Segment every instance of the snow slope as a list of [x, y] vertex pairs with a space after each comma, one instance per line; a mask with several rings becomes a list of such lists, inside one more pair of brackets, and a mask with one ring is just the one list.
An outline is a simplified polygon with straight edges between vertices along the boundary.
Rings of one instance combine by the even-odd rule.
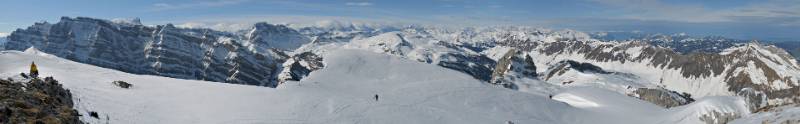
[[[26, 71], [30, 61], [36, 61], [43, 76], [53, 76], [73, 92], [79, 112], [97, 111], [101, 115], [101, 119], [94, 119], [84, 115], [82, 119], [91, 123], [291, 123], [502, 123], [507, 120], [531, 123], [563, 123], [564, 112], [574, 110], [567, 105], [538, 96], [486, 85], [466, 75], [431, 65], [408, 61], [403, 59], [357, 51], [333, 52], [326, 63], [330, 66], [314, 73], [304, 82], [291, 82], [278, 89], [271, 88], [177, 79], [144, 75], [135, 75], [74, 62], [31, 50], [24, 52], [7, 51], [0, 53], [0, 66], [3, 70], [2, 76], [7, 77]], [[116, 87], [109, 82], [122, 79], [135, 85], [132, 89], [122, 89]], [[397, 75], [411, 71], [418, 72], [414, 75]], [[380, 94], [380, 102], [373, 99], [375, 94]]]
[[783, 106], [773, 109], [775, 110], [771, 110], [764, 112], [760, 112], [748, 117], [743, 118], [736, 120], [731, 123], [735, 124], [745, 124], [764, 123], [768, 123], [775, 124], [779, 123], [783, 124], [788, 123], [800, 123], [800, 106], [796, 105]]
[[[434, 65], [416, 62], [394, 56], [356, 50], [335, 50], [324, 54], [326, 67], [313, 73], [299, 82], [289, 82], [276, 88], [272, 88], [178, 79], [145, 75], [136, 75], [74, 62], [30, 49], [24, 52], [6, 51], [0, 52], [0, 77], [11, 77], [25, 71], [31, 61], [36, 61], [42, 76], [53, 76], [73, 93], [78, 111], [86, 115], [90, 110], [100, 113], [100, 119], [82, 116], [82, 120], [91, 123], [433, 123], [452, 123], [501, 124], [509, 121], [520, 124], [535, 123], [701, 123], [696, 116], [710, 110], [723, 111], [746, 111], [739, 98], [727, 97], [723, 99], [705, 99], [712, 102], [699, 102], [672, 109], [666, 109], [608, 90], [590, 87], [575, 87], [562, 90], [551, 99], [546, 96], [516, 91], [489, 85], [462, 73]], [[115, 80], [121, 80], [134, 84], [132, 89], [120, 89], [110, 83]], [[379, 100], [373, 99], [374, 95], [379, 95]], [[701, 106], [707, 109], [693, 109]], [[704, 107], [709, 105], [722, 107]]]

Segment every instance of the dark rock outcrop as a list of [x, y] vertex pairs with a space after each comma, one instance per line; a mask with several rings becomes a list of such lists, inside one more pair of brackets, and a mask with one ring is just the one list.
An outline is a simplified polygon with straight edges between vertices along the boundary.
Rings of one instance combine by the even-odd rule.
[[129, 83], [128, 83], [124, 81], [114, 81], [111, 83], [121, 88], [128, 89], [132, 87], [134, 85]]
[[299, 81], [303, 78], [307, 76], [313, 71], [324, 68], [324, 64], [322, 63], [323, 59], [322, 57], [311, 52], [305, 52], [295, 55], [290, 59], [286, 61], [283, 66], [283, 70], [278, 76], [278, 84], [275, 84], [275, 86], [279, 85], [287, 81]]
[[55, 80], [51, 76], [44, 79], [34, 79], [29, 82], [14, 82], [6, 80], [0, 80], [0, 123], [32, 123], [63, 124], [81, 124], [78, 112], [72, 107], [74, 105], [70, 91], [65, 89]]
[[630, 95], [645, 101], [667, 108], [688, 104], [694, 101], [688, 94], [681, 94], [674, 91], [670, 91], [665, 89], [657, 88], [639, 88], [635, 90], [634, 89], [633, 94], [630, 94]]
[[459, 71], [470, 75], [477, 79], [488, 82], [491, 78], [492, 72], [493, 72], [493, 68], [496, 64], [494, 60], [485, 56], [481, 55], [469, 55], [449, 53], [444, 55], [439, 58], [455, 58], [451, 60], [441, 60], [437, 65], [447, 68]]
[[609, 74], [613, 74], [616, 72], [609, 72], [602, 69], [601, 67], [588, 63], [577, 62], [572, 60], [565, 60], [559, 62], [552, 67], [547, 70], [549, 70], [547, 74], [543, 76], [545, 80], [549, 80], [551, 77], [558, 76], [562, 75], [568, 71], [573, 69], [580, 72], [587, 73]]

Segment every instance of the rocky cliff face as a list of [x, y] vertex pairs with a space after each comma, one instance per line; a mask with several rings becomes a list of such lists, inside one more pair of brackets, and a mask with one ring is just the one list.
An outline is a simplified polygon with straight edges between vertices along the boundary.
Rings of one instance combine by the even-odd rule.
[[288, 27], [281, 25], [274, 25], [263, 22], [257, 23], [250, 29], [246, 31], [239, 31], [244, 37], [243, 41], [244, 46], [253, 51], [260, 53], [266, 53], [270, 49], [288, 50], [292, 50], [296, 49], [302, 45], [311, 41], [309, 38], [297, 31]]
[[284, 26], [259, 23], [251, 30], [245, 34], [222, 32], [209, 29], [194, 29], [178, 28], [170, 24], [154, 26], [145, 26], [138, 23], [126, 23], [82, 17], [72, 18], [64, 17], [57, 23], [37, 23], [25, 29], [20, 29], [10, 34], [9, 41], [5, 48], [11, 50], [23, 50], [33, 46], [45, 52], [75, 61], [139, 74], [148, 74], [187, 79], [193, 79], [244, 84], [269, 86], [274, 85], [278, 67], [288, 57], [282, 50], [295, 48], [302, 44], [308, 42], [299, 33]]
[[538, 79], [538, 75], [536, 71], [536, 67], [532, 60], [533, 58], [526, 54], [522, 52], [515, 49], [511, 49], [502, 56], [502, 58], [498, 59], [495, 67], [492, 73], [489, 83], [497, 85], [501, 85], [507, 88], [515, 89], [518, 87], [512, 82], [516, 82], [515, 80], [519, 78], [527, 78]]
[[304, 52], [293, 56], [284, 63], [283, 62], [282, 68], [283, 68], [277, 78], [278, 82], [275, 87], [287, 81], [299, 81], [307, 76], [313, 71], [324, 68], [324, 66], [322, 57], [311, 52]]

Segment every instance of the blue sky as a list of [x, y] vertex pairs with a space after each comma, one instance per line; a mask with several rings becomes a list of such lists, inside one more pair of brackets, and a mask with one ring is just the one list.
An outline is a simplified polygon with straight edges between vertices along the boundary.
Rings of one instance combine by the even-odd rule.
[[387, 0], [383, 1], [373, 0], [174, 0], [170, 1], [156, 0], [137, 0], [133, 1], [109, 0], [2, 0], [0, 6], [0, 33], [8, 33], [18, 28], [23, 28], [40, 21], [56, 22], [61, 16], [82, 16], [109, 19], [139, 17], [146, 24], [161, 24], [172, 23], [177, 24], [196, 23], [207, 24], [222, 23], [231, 24], [264, 21], [276, 23], [293, 22], [306, 22], [324, 20], [339, 20], [463, 26], [516, 25], [562, 29], [566, 28], [584, 31], [642, 31], [652, 33], [675, 33], [684, 32], [695, 35], [716, 35], [748, 40], [754, 39], [765, 40], [800, 40], [800, 1], [796, 0]]

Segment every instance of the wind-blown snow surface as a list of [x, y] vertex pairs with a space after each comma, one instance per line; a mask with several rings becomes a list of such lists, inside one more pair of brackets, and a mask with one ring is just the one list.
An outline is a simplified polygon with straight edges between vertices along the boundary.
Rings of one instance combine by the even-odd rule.
[[[90, 110], [100, 113], [100, 119], [82, 116], [82, 120], [91, 123], [437, 123], [455, 123], [500, 124], [508, 121], [525, 124], [530, 123], [701, 123], [695, 115], [708, 111], [746, 111], [740, 99], [733, 97], [723, 97], [719, 99], [703, 99], [683, 107], [664, 109], [649, 103], [603, 89], [586, 87], [566, 89], [551, 99], [545, 96], [511, 90], [483, 83], [465, 74], [433, 65], [416, 62], [393, 56], [355, 50], [335, 50], [325, 54], [325, 68], [314, 72], [300, 82], [289, 82], [276, 88], [271, 88], [179, 79], [144, 75], [136, 75], [74, 62], [30, 49], [24, 52], [12, 51], [0, 52], [0, 77], [10, 77], [26, 71], [31, 61], [35, 61], [39, 67], [41, 75], [54, 77], [73, 93], [78, 111], [86, 115]], [[115, 80], [121, 80], [134, 84], [132, 89], [118, 88], [110, 83]], [[379, 95], [379, 100], [374, 100], [373, 95]]]

